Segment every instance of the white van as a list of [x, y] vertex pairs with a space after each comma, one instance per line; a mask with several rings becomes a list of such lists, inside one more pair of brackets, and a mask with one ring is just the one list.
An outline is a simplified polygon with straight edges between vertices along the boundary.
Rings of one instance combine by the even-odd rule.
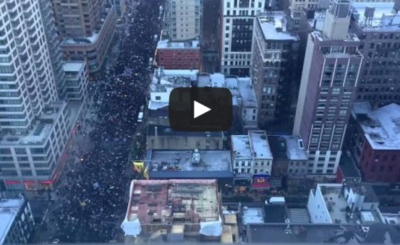
[[138, 117], [137, 122], [143, 122], [143, 112], [139, 112], [139, 113]]

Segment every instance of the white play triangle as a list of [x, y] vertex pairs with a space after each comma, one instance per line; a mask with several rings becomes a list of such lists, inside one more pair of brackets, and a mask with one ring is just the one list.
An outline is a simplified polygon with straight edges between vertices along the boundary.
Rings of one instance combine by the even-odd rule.
[[196, 118], [210, 111], [211, 109], [196, 101], [194, 101], [194, 118]]

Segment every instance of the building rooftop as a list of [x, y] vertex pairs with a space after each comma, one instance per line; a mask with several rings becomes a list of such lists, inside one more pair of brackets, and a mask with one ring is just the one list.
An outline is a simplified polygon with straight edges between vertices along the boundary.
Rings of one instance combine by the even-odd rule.
[[298, 36], [290, 33], [286, 30], [286, 21], [284, 12], [278, 11], [277, 12], [267, 13], [263, 13], [259, 14], [257, 19], [261, 27], [263, 34], [265, 40], [292, 40], [296, 41], [299, 40]]
[[361, 182], [363, 183], [347, 183], [345, 188], [350, 189], [350, 187], [353, 191], [361, 195], [365, 196], [364, 202], [379, 202], [379, 199], [375, 193], [375, 192], [371, 184], [372, 183]]
[[274, 204], [264, 205], [265, 216], [264, 217], [265, 223], [285, 223], [287, 216], [287, 210], [285, 205], [284, 204], [280, 204], [276, 205]]
[[255, 224], [261, 224], [265, 223], [264, 218], [264, 211], [262, 207], [248, 207], [246, 206], [242, 208], [242, 221], [244, 225]]
[[150, 177], [160, 179], [180, 179], [184, 178], [203, 179], [212, 178], [216, 179], [229, 178], [233, 178], [231, 156], [230, 151], [216, 150], [202, 150], [198, 151], [178, 150], [171, 151], [159, 150], [148, 150], [145, 162], [150, 166]]
[[322, 194], [324, 198], [326, 207], [327, 207], [332, 222], [336, 223], [336, 222], [344, 224], [351, 223], [353, 223], [347, 220], [347, 212], [345, 211], [348, 206], [347, 202], [344, 196], [344, 194], [342, 194], [342, 185], [340, 184], [332, 184], [330, 185], [318, 185], [321, 189]]
[[[249, 108], [257, 108], [257, 103], [255, 99], [255, 94], [254, 89], [251, 84], [251, 78], [241, 78], [226, 76], [220, 73], [208, 74], [207, 73], [199, 74], [199, 70], [165, 70], [159, 67], [154, 73], [151, 85], [150, 86], [152, 95], [149, 104], [149, 109], [156, 110], [168, 106], [169, 100], [169, 95], [174, 88], [181, 87], [192, 87], [195, 83], [197, 87], [220, 87], [229, 89], [232, 95], [232, 102], [233, 106], [241, 106]], [[157, 95], [158, 99], [154, 100]]]
[[172, 127], [165, 126], [161, 126], [149, 125], [148, 128], [147, 135], [151, 136], [155, 136], [157, 133], [157, 136], [171, 136], [178, 137], [176, 136], [196, 137], [224, 137], [224, 136], [223, 132], [215, 132], [217, 131], [209, 132], [198, 132], [192, 131], [194, 132], [176, 131], [171, 128]]
[[43, 113], [38, 119], [33, 121], [31, 129], [27, 133], [23, 135], [0, 135], [0, 143], [5, 146], [10, 145], [39, 145], [43, 144], [49, 136], [51, 132], [55, 122], [58, 120], [67, 104], [63, 102], [59, 102], [48, 105], [45, 109]]
[[392, 206], [390, 207], [381, 207], [379, 208], [380, 214], [384, 223], [392, 225], [399, 225], [400, 223], [400, 207], [398, 206], [392, 207]]
[[353, 19], [358, 22], [359, 27], [360, 27], [365, 31], [383, 31], [387, 32], [400, 30], [400, 14], [396, 14], [393, 12], [394, 2], [389, 3], [375, 2], [366, 3], [366, 2], [359, 3], [355, 2], [356, 3], [352, 3], [352, 13]]
[[183, 42], [184, 41], [177, 42], [166, 39], [167, 40], [160, 40], [157, 45], [157, 49], [198, 49], [200, 48], [199, 41], [197, 40], [191, 40]]
[[274, 157], [274, 160], [288, 160], [287, 151], [286, 141], [284, 137], [282, 136], [269, 135], [268, 138], [268, 139], [272, 153]]
[[355, 164], [352, 159], [344, 154], [342, 154], [340, 161], [339, 166], [343, 174], [343, 177], [346, 178], [352, 178], [361, 179], [361, 175]]
[[255, 158], [256, 159], [271, 159], [273, 158], [272, 153], [270, 149], [266, 133], [265, 131], [258, 130], [260, 131], [250, 131], [248, 132], [250, 141], [250, 145]]
[[[244, 107], [251, 108], [257, 108], [258, 106], [258, 104], [256, 100], [256, 97], [253, 85], [252, 84], [251, 78], [237, 78], [237, 83], [239, 87], [239, 91], [241, 96], [242, 102]], [[228, 85], [228, 78], [227, 80], [227, 87]]]
[[239, 159], [252, 159], [253, 157], [256, 159], [272, 159], [272, 154], [265, 131], [257, 130], [250, 130], [247, 135], [232, 135], [231, 138], [232, 149], [234, 158]]
[[295, 136], [283, 136], [286, 142], [287, 152], [287, 156], [289, 160], [308, 160], [308, 157], [306, 152], [304, 148], [304, 145], [302, 139], [299, 138], [301, 137]]
[[247, 226], [246, 230], [249, 243], [258, 243], [289, 244], [299, 243], [304, 244], [321, 244], [325, 243], [338, 244], [349, 244], [353, 245], [364, 244], [396, 244], [400, 242], [400, 233], [397, 227], [383, 224], [376, 224], [365, 226], [365, 230], [360, 229], [359, 226], [353, 225], [343, 225], [331, 224], [327, 225], [321, 224], [307, 224], [291, 225], [289, 226], [285, 224], [255, 224]]
[[91, 36], [79, 38], [64, 38], [61, 44], [63, 46], [78, 46], [76, 45], [82, 46], [91, 45], [97, 42], [98, 39], [101, 33], [104, 29], [105, 23], [110, 20], [111, 16], [112, 15], [109, 14], [114, 12], [114, 7], [113, 5], [110, 9], [106, 9], [104, 13], [103, 12], [103, 17], [101, 21], [101, 28], [99, 31], [95, 31]]
[[84, 62], [66, 62], [63, 64], [63, 68], [64, 72], [78, 72], [82, 70], [84, 68], [85, 64]]
[[248, 135], [232, 135], [231, 138], [231, 142], [233, 155], [235, 159], [250, 159], [252, 158], [252, 154]]
[[[160, 69], [155, 69], [151, 85], [150, 84], [151, 92], [163, 92], [172, 91], [173, 88], [180, 87], [190, 87], [192, 82], [197, 81], [198, 77], [199, 70], [166, 70], [162, 68], [158, 68]], [[163, 101], [166, 102], [168, 101]]]
[[356, 102], [353, 106], [353, 115], [357, 120], [363, 130], [364, 135], [373, 149], [378, 150], [400, 150], [400, 105], [396, 104], [390, 104], [373, 111], [370, 105], [366, 102]]
[[172, 228], [175, 224], [185, 224], [185, 229], [181, 233], [189, 229], [188, 233], [196, 231], [204, 235], [210, 235], [210, 228], [214, 228], [211, 232], [217, 232], [221, 236], [222, 228], [220, 214], [220, 203], [216, 181], [214, 180], [191, 180], [185, 179], [183, 180], [133, 180], [130, 187], [130, 197], [127, 212], [122, 227], [126, 235], [132, 235], [136, 236], [145, 233], [155, 233], [160, 229]]
[[20, 209], [24, 202], [23, 199], [6, 199], [4, 200], [0, 200], [0, 244], [3, 244], [6, 237], [18, 213]]
[[[317, 191], [319, 188], [324, 198], [325, 204], [330, 216], [330, 218], [333, 223], [350, 224], [354, 224], [362, 222], [356, 214], [350, 219], [346, 210], [347, 210], [349, 206], [343, 192], [343, 184], [318, 184]], [[379, 202], [379, 201], [372, 188], [369, 183], [353, 183], [349, 182], [351, 183], [346, 183], [346, 187], [348, 191], [351, 189], [353, 193], [357, 194], [366, 198], [362, 202]], [[369, 213], [372, 218], [371, 222], [372, 221], [380, 223], [380, 220], [378, 214], [375, 210], [362, 210]]]
[[287, 210], [287, 215], [289, 219], [291, 224], [306, 224], [311, 223], [308, 211], [306, 207], [292, 207], [294, 208], [288, 207]]

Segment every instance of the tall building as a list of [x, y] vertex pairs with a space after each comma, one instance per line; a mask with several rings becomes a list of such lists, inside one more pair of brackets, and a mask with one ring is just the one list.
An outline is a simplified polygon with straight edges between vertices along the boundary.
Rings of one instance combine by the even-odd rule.
[[126, 11], [127, 11], [127, 7], [128, 1], [126, 0], [106, 0], [107, 4], [114, 5], [115, 7], [116, 17], [120, 19], [117, 21], [122, 21], [121, 18], [123, 18]]
[[104, 59], [113, 39], [115, 31], [116, 16], [115, 5], [111, 5], [111, 8], [105, 8], [102, 0], [78, 0], [74, 1], [52, 0], [52, 4], [57, 28], [59, 34], [62, 39], [61, 47], [63, 52], [63, 59], [69, 61], [84, 61], [88, 64], [89, 72], [92, 74], [97, 72], [101, 69]]
[[24, 190], [46, 189], [50, 188], [58, 176], [62, 166], [60, 162], [65, 158], [61, 157], [65, 152], [66, 146], [82, 106], [81, 104], [69, 105], [59, 99], [63, 89], [62, 81], [57, 82], [58, 76], [63, 77], [55, 70], [62, 65], [58, 57], [60, 49], [54, 43], [54, 23], [47, 23], [54, 21], [49, 16], [49, 6], [44, 2], [24, 0], [22, 1], [4, 1], [0, 3], [0, 124], [0, 190]]
[[80, 0], [72, 1], [56, 0], [52, 0], [55, 18], [57, 27], [60, 35], [64, 37], [79, 38], [92, 36], [94, 32], [100, 29], [102, 23], [100, 23], [104, 9], [104, 0]]
[[251, 71], [252, 53], [252, 48], [253, 26], [256, 15], [260, 12], [264, 11], [265, 5], [265, 0], [223, 0], [221, 9], [220, 30], [220, 58], [221, 72], [226, 75], [249, 76]]
[[0, 129], [2, 133], [22, 134], [27, 132], [31, 128], [34, 118], [40, 116], [43, 111], [44, 107], [56, 101], [58, 97], [49, 49], [46, 39], [46, 36], [38, 1], [27, 6], [26, 1], [17, 2], [13, 1], [3, 2], [0, 5], [1, 12], [0, 17], [1, 24], [0, 29], [0, 106]]
[[400, 104], [400, 13], [397, 12], [400, 10], [400, 0], [394, 2], [386, 2], [360, 3], [356, 2], [352, 4], [353, 8], [353, 21], [351, 30], [359, 36], [361, 40], [361, 51], [365, 59], [363, 63], [362, 68], [357, 96], [357, 101], [368, 101], [373, 107], [378, 107], [395, 102]]
[[203, 5], [203, 0], [167, 0], [167, 27], [168, 33], [171, 39], [177, 41], [188, 40], [198, 38], [201, 36], [202, 25]]
[[335, 175], [342, 152], [343, 141], [350, 115], [352, 105], [354, 100], [363, 57], [359, 50], [360, 40], [355, 34], [348, 34], [350, 19], [350, 2], [346, 0], [334, 0], [324, 19], [320, 18], [316, 19], [317, 22], [323, 20], [323, 23], [315, 23], [316, 28], [322, 27], [322, 31], [314, 31], [308, 37], [307, 45], [294, 125], [293, 135], [298, 135], [303, 139], [305, 148], [309, 155], [309, 162], [308, 175]]
[[253, 62], [252, 71], [253, 81], [257, 97], [259, 112], [259, 122], [261, 126], [268, 125], [282, 125], [286, 124], [291, 129], [294, 116], [296, 95], [300, 81], [300, 70], [298, 66], [299, 37], [288, 30], [286, 24], [284, 12], [274, 12], [272, 13], [262, 13], [257, 16], [254, 27], [253, 46]]
[[54, 15], [51, 4], [48, 0], [40, 0], [39, 2], [40, 6], [40, 10], [42, 14], [42, 20], [44, 24], [44, 28], [46, 36], [47, 44], [49, 46], [49, 50], [52, 63], [53, 71], [55, 78], [58, 91], [60, 98], [64, 98], [65, 94], [64, 86], [65, 84], [64, 72], [62, 68], [62, 57], [61, 46], [59, 41], [55, 24]]

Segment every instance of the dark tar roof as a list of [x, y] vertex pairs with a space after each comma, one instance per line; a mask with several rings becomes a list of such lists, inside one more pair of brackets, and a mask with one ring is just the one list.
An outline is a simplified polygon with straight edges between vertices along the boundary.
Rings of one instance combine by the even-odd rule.
[[333, 224], [326, 225], [322, 224], [315, 224], [291, 225], [289, 230], [286, 224], [255, 224], [247, 226], [247, 234], [248, 242], [257, 243], [273, 243], [278, 244], [309, 243], [320, 244], [324, 243], [339, 244], [349, 244], [353, 245], [362, 244], [390, 244], [387, 237], [390, 237], [391, 242], [397, 245], [400, 241], [400, 234], [397, 226], [396, 227], [384, 224], [376, 224], [369, 226], [369, 230], [368, 235], [362, 231], [358, 225], [349, 226]]
[[288, 159], [287, 154], [287, 150], [286, 141], [283, 137], [279, 136], [268, 136], [268, 140], [272, 153], [274, 157], [274, 161], [276, 159], [286, 160]]
[[351, 159], [347, 156], [345, 156], [343, 155], [340, 161], [340, 165], [339, 166], [342, 171], [344, 177], [347, 178], [361, 178], [361, 175], [359, 171], [355, 165], [352, 159]]
[[148, 130], [148, 135], [151, 136], [155, 136], [155, 128], [157, 127], [158, 136], [181, 136], [196, 137], [194, 136], [201, 137], [223, 137], [223, 132], [189, 132], [175, 131], [171, 128], [167, 126], [159, 126], [149, 125]]
[[379, 202], [379, 199], [375, 193], [375, 192], [370, 183], [365, 183], [365, 182], [363, 183], [347, 183], [347, 188], [351, 188], [358, 193], [364, 195], [365, 197], [364, 201], [367, 202]]
[[157, 118], [161, 117], [166, 118], [164, 117], [168, 118], [169, 116], [169, 111], [168, 107], [165, 108], [157, 110], [148, 110], [148, 116], [150, 117]]
[[284, 205], [275, 205], [271, 204], [269, 205], [265, 205], [264, 207], [265, 215], [264, 219], [265, 223], [285, 223], [286, 217], [287, 217], [286, 206]]

